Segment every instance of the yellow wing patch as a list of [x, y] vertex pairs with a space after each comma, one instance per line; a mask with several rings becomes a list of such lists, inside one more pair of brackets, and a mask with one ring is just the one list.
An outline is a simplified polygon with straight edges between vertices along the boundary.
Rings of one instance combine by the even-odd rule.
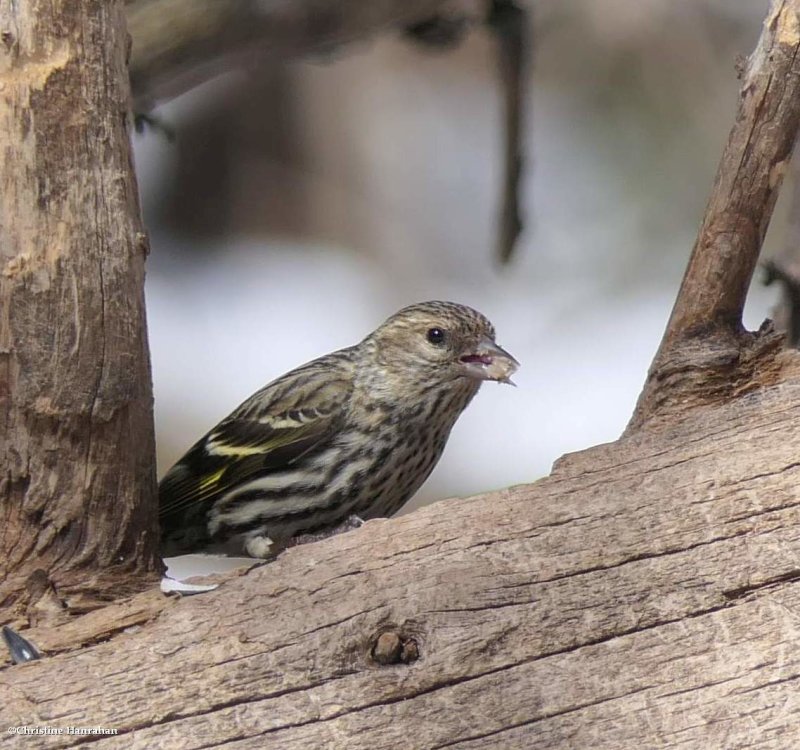
[[218, 482], [222, 475], [223, 475], [227, 468], [225, 465], [224, 467], [202, 479], [199, 484], [199, 490], [202, 491], [207, 489], [211, 487]]
[[268, 439], [261, 442], [255, 442], [234, 444], [218, 439], [218, 435], [211, 435], [205, 445], [205, 449], [208, 455], [229, 457], [240, 459], [256, 455], [266, 455], [272, 450], [295, 443], [303, 439], [313, 431], [315, 425], [304, 425], [298, 426], [297, 422], [293, 422], [291, 430], [287, 430], [282, 434], [271, 435]]
[[263, 454], [267, 452], [270, 446], [269, 444], [252, 446], [232, 445], [210, 441], [206, 445], [206, 450], [209, 454], [217, 456], [225, 456], [242, 458], [248, 456]]

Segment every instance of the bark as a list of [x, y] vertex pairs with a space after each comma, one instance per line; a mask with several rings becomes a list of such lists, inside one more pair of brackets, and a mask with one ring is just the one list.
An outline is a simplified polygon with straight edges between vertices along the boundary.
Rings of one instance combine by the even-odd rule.
[[[800, 598], [800, 460], [800, 356], [782, 351], [773, 360], [781, 382], [719, 407], [697, 408], [675, 427], [644, 429], [628, 438], [561, 459], [550, 477], [537, 483], [467, 500], [449, 500], [395, 520], [370, 522], [357, 531], [288, 551], [278, 560], [225, 583], [218, 591], [171, 604], [148, 627], [83, 650], [0, 671], [3, 720], [9, 725], [98, 726], [120, 730], [121, 736], [101, 740], [104, 748], [206, 748], [234, 742], [237, 748], [388, 750], [398, 748], [718, 748], [749, 747], [786, 749], [799, 746], [800, 629], [796, 626]], [[79, 737], [26, 737], [26, 747], [69, 747]], [[372, 656], [381, 635], [381, 662]]]
[[64, 604], [77, 611], [147, 582], [146, 573], [156, 568], [154, 451], [151, 390], [143, 300], [144, 259], [148, 245], [140, 221], [127, 129], [129, 94], [125, 64], [126, 41], [122, 4], [97, 0], [79, 3], [0, 3], [0, 386], [0, 608], [17, 603], [16, 613], [31, 621], [60, 614]]
[[736, 373], [745, 364], [744, 371], [760, 366], [761, 349], [773, 347], [772, 337], [758, 338], [744, 331], [741, 320], [746, 296], [778, 193], [789, 164], [800, 124], [800, 3], [796, 0], [773, 0], [758, 43], [744, 70], [738, 112], [722, 157], [706, 211], [673, 311], [630, 424], [632, 430], [650, 418], [676, 418], [689, 402], [729, 397], [740, 385]]

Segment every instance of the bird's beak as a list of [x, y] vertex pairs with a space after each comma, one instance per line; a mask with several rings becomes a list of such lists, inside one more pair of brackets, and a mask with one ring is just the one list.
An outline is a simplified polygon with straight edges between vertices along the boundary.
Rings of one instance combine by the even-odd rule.
[[489, 338], [484, 338], [474, 350], [459, 357], [467, 376], [481, 380], [491, 380], [514, 385], [510, 377], [519, 367], [517, 360]]

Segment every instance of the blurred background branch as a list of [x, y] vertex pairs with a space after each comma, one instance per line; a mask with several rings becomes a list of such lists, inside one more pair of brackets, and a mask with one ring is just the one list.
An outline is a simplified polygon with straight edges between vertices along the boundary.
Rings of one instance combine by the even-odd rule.
[[504, 105], [504, 161], [502, 197], [499, 218], [497, 253], [500, 261], [506, 264], [511, 258], [523, 227], [520, 203], [520, 186], [524, 171], [523, 120], [529, 87], [528, 67], [532, 53], [531, 45], [530, 22], [527, 9], [511, 0], [493, 0], [488, 20], [497, 40]]
[[[498, 226], [498, 256], [503, 263], [510, 259], [522, 228], [519, 204], [519, 188], [523, 170], [521, 122], [527, 91], [526, 67], [529, 42], [527, 10], [511, 0], [371, 0], [367, 3], [354, 0], [157, 0], [131, 0], [127, 4], [128, 26], [132, 41], [130, 68], [131, 83], [138, 117], [137, 128], [159, 122], [147, 119], [147, 114], [159, 100], [170, 99], [233, 67], [255, 68], [293, 57], [330, 55], [342, 46], [384, 32], [405, 30], [408, 35], [430, 47], [447, 48], [459, 43], [471, 27], [487, 22], [497, 37], [504, 105], [503, 150], [504, 178], [501, 193]], [[168, 124], [161, 129], [170, 134]]]
[[128, 28], [132, 41], [130, 68], [131, 82], [137, 110], [148, 110], [157, 101], [171, 98], [233, 66], [256, 66], [263, 63], [297, 56], [326, 55], [343, 45], [391, 30], [398, 31], [430, 20], [443, 11], [452, 17], [482, 16], [488, 0], [307, 0], [130, 0], [126, 4]]

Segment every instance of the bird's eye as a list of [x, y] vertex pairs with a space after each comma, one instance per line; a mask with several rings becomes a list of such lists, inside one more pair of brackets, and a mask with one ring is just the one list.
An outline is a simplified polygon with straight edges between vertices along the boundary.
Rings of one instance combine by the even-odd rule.
[[445, 337], [445, 330], [438, 328], [432, 328], [427, 331], [426, 337], [429, 342], [435, 345], [440, 345], [444, 343]]

